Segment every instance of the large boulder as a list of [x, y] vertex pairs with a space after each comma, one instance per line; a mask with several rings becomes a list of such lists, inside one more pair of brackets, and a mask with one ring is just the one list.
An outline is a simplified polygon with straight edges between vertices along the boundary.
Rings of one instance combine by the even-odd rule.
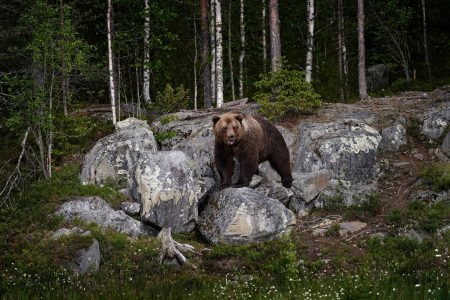
[[387, 65], [385, 64], [379, 64], [368, 67], [366, 72], [367, 76], [367, 84], [369, 91], [373, 91], [385, 88], [389, 87], [388, 86], [388, 75], [389, 69]]
[[436, 140], [442, 137], [443, 134], [450, 124], [450, 107], [442, 110], [429, 112], [423, 117], [422, 134], [423, 134], [431, 139]]
[[105, 201], [99, 197], [95, 196], [91, 197], [81, 197], [65, 203], [61, 205], [60, 209], [55, 214], [63, 216], [65, 220], [71, 221], [75, 219], [80, 219], [87, 223], [95, 223], [104, 228], [109, 228], [124, 233], [133, 237], [142, 236], [155, 236], [156, 234], [155, 230], [139, 221], [132, 218], [126, 214], [121, 210], [115, 210]]
[[328, 207], [329, 208], [334, 209], [345, 206], [359, 205], [360, 204], [367, 201], [370, 196], [377, 190], [377, 186], [375, 181], [373, 182], [361, 184], [357, 184], [346, 181], [341, 180], [331, 179], [328, 183], [327, 187], [321, 191], [317, 197], [314, 202], [314, 206], [318, 208]]
[[442, 143], [441, 148], [444, 153], [449, 157], [450, 157], [450, 130], [446, 135]]
[[115, 133], [100, 139], [86, 156], [83, 165], [80, 177], [81, 181], [85, 184], [89, 183], [103, 185], [109, 177], [119, 184], [121, 188], [131, 188], [134, 184], [134, 168], [141, 154], [145, 152], [152, 152], [157, 150], [157, 144], [148, 124], [144, 121], [133, 118], [129, 118], [117, 123]]
[[367, 125], [360, 120], [356, 119], [345, 119], [330, 123], [304, 123], [300, 125], [298, 134], [300, 139], [298, 144], [297, 153], [294, 163], [293, 172], [299, 173], [304, 172], [313, 172], [325, 169], [332, 171], [332, 178], [346, 180], [356, 183], [366, 182], [375, 178], [378, 174], [378, 167], [376, 163], [377, 148], [381, 140], [381, 137], [377, 130]]
[[194, 177], [209, 177], [214, 178], [215, 176], [213, 164], [214, 158], [213, 150], [214, 148], [214, 135], [212, 129], [212, 125], [211, 116], [189, 120], [174, 120], [166, 124], [163, 124], [159, 121], [152, 124], [156, 134], [163, 135], [169, 133], [167, 138], [161, 140], [160, 142], [162, 150], [179, 150], [185, 153], [189, 161], [190, 166], [193, 171]]
[[185, 154], [180, 151], [160, 151], [162, 152], [148, 153], [143, 154], [137, 164], [135, 172], [136, 180], [136, 192], [138, 199], [142, 204], [141, 217], [143, 221], [148, 222], [158, 227], [171, 227], [174, 232], [189, 232], [193, 230], [198, 216], [198, 203], [195, 191], [192, 173], [188, 165], [188, 160]]
[[241, 188], [226, 188], [214, 194], [209, 201], [208, 205], [202, 213], [199, 222], [199, 231], [206, 239], [212, 243], [242, 244], [269, 240], [277, 238], [290, 231], [291, 227], [296, 223], [294, 214], [278, 201], [268, 197], [250, 188], [245, 187]]
[[303, 173], [293, 173], [294, 180], [292, 185], [292, 189], [294, 196], [291, 200], [289, 204], [289, 208], [296, 213], [298, 213], [305, 209], [314, 205], [314, 201], [320, 193], [323, 190], [327, 187], [331, 177], [332, 172], [328, 170], [320, 170], [315, 172]]
[[385, 128], [381, 132], [382, 139], [378, 148], [382, 151], [389, 152], [398, 151], [402, 145], [403, 146], [407, 144], [407, 139], [406, 130], [403, 125], [399, 124], [393, 126]]

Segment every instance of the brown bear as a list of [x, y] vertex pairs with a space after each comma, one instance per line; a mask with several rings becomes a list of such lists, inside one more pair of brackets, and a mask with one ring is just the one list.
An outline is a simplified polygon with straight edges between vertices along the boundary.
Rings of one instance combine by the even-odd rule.
[[290, 155], [286, 144], [283, 137], [277, 128], [264, 118], [255, 116], [254, 117], [237, 111], [232, 111], [219, 116], [217, 115], [213, 116], [213, 129], [215, 136], [215, 146], [214, 150], [215, 164], [221, 179], [221, 184], [220, 189], [232, 185], [231, 179], [234, 169], [234, 165], [233, 156], [238, 160], [240, 168], [239, 178], [236, 184], [237, 187], [248, 186], [254, 174], [258, 173], [258, 165], [262, 162], [268, 160], [281, 177], [283, 187], [291, 188], [293, 180], [290, 165]]

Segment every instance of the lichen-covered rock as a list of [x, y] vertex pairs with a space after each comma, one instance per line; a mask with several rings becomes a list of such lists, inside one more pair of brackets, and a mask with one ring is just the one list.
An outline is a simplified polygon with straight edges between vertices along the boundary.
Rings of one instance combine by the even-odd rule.
[[450, 157], [450, 131], [449, 131], [443, 141], [441, 146], [441, 150], [449, 157]]
[[162, 152], [148, 153], [143, 154], [137, 164], [135, 173], [136, 179], [136, 192], [138, 199], [142, 205], [141, 217], [143, 221], [148, 222], [159, 227], [171, 227], [174, 232], [189, 232], [194, 229], [196, 220], [198, 216], [198, 203], [194, 185], [194, 180], [185, 154], [180, 151], [160, 151]]
[[326, 188], [330, 179], [332, 174], [329, 170], [318, 170], [320, 171], [305, 173], [294, 173], [293, 175], [294, 179], [292, 189], [297, 199], [307, 202], [307, 203], [311, 201], [316, 198], [319, 193]]
[[78, 253], [78, 255], [75, 259], [68, 263], [69, 269], [71, 269], [74, 273], [78, 275], [82, 275], [86, 273], [93, 273], [99, 270], [101, 260], [101, 256], [99, 244], [98, 240], [94, 239], [92, 243], [89, 247], [85, 249], [81, 249]]
[[199, 227], [199, 231], [206, 239], [212, 243], [242, 244], [260, 241], [264, 241], [278, 238], [291, 229], [296, 222], [294, 214], [278, 201], [268, 197], [250, 188], [245, 187], [241, 188], [227, 188], [213, 194], [207, 206], [200, 216]]
[[156, 151], [157, 149], [157, 144], [148, 124], [144, 121], [133, 118], [129, 118], [116, 124], [116, 129], [115, 133], [100, 139], [85, 157], [80, 177], [82, 183], [86, 184], [89, 183], [103, 185], [108, 178], [113, 179], [122, 188], [129, 188], [133, 186], [134, 174], [134, 169], [137, 161], [142, 153]]
[[55, 240], [65, 236], [69, 236], [74, 234], [78, 234], [84, 236], [92, 234], [89, 232], [91, 231], [86, 231], [78, 227], [74, 227], [70, 229], [66, 228], [61, 228], [56, 231], [52, 234], [51, 239], [55, 239]]
[[216, 182], [213, 178], [207, 177], [202, 177], [200, 178], [195, 178], [194, 181], [194, 190], [199, 204], [203, 202], [207, 197], [208, 196], [210, 191], [216, 186]]
[[288, 206], [290, 202], [294, 195], [294, 194], [291, 189], [283, 187], [280, 183], [276, 182], [266, 182], [258, 186], [255, 190], [260, 193], [261, 193], [270, 198], [275, 199], [281, 202], [283, 205]]
[[172, 133], [173, 136], [160, 141], [162, 151], [163, 150], [179, 150], [185, 153], [188, 159], [194, 177], [209, 177], [214, 178], [215, 176], [213, 164], [214, 158], [213, 150], [214, 148], [214, 135], [212, 129], [212, 125], [211, 116], [186, 121], [184, 120], [175, 120], [166, 124], [162, 124], [159, 122], [154, 123], [153, 126], [158, 134], [168, 133]]
[[444, 133], [447, 128], [450, 124], [450, 107], [445, 109], [431, 112], [425, 115], [423, 119], [422, 132], [424, 135], [434, 140], [438, 140]]
[[407, 139], [406, 130], [402, 124], [398, 124], [393, 126], [386, 128], [381, 131], [381, 135], [382, 139], [379, 145], [379, 149], [382, 151], [390, 152], [399, 150], [401, 146], [407, 145]]
[[319, 193], [313, 205], [318, 208], [338, 206], [349, 206], [357, 204], [366, 201], [368, 196], [373, 194], [376, 190], [376, 182], [374, 182], [363, 184], [355, 184], [348, 181], [339, 180], [331, 179], [328, 183], [327, 187]]
[[345, 180], [355, 183], [362, 183], [374, 179], [378, 174], [378, 168], [376, 162], [377, 149], [381, 139], [381, 137], [377, 130], [356, 119], [345, 119], [330, 123], [305, 123], [300, 125], [298, 134], [300, 139], [298, 145], [293, 171], [294, 173], [309, 172], [313, 172], [325, 169], [332, 171], [332, 178]]
[[88, 223], [95, 223], [104, 228], [109, 228], [124, 233], [133, 237], [142, 236], [155, 236], [156, 234], [155, 230], [139, 221], [132, 218], [120, 210], [113, 210], [110, 205], [99, 197], [95, 196], [93, 197], [81, 197], [65, 203], [61, 205], [60, 209], [55, 213], [62, 216], [63, 216], [65, 220], [71, 221], [76, 218]]
[[136, 216], [140, 214], [141, 206], [141, 204], [136, 202], [124, 202], [121, 204], [121, 208], [127, 215], [132, 216]]

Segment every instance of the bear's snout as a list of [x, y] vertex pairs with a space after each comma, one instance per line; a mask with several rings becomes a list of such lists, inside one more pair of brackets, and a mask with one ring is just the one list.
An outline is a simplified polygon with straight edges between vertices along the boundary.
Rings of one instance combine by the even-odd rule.
[[235, 135], [229, 135], [226, 140], [227, 144], [231, 145], [235, 143], [234, 142], [236, 141]]

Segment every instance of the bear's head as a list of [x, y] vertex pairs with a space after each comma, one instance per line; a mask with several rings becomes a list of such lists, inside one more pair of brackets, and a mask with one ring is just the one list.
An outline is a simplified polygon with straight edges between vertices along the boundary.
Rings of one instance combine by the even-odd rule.
[[212, 119], [213, 123], [213, 130], [216, 137], [224, 143], [228, 145], [232, 145], [238, 142], [242, 137], [244, 133], [244, 128], [242, 122], [244, 117], [242, 113], [227, 113], [220, 116], [214, 115]]

